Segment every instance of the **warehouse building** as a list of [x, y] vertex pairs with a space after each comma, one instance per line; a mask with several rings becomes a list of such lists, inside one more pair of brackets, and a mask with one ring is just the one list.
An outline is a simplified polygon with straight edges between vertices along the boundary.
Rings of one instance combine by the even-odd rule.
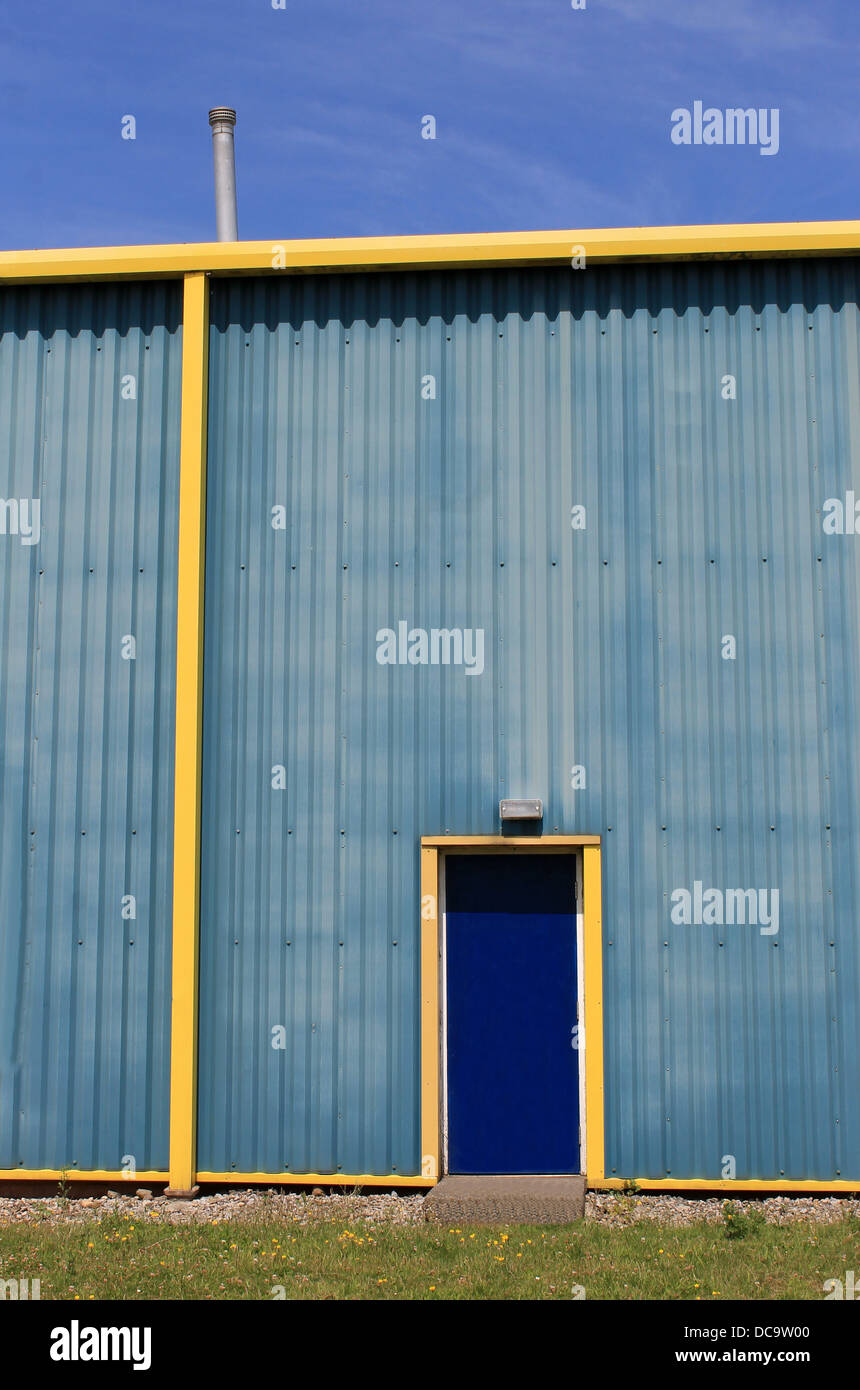
[[859, 222], [149, 247], [0, 254], [0, 1180], [165, 1181], [177, 1192], [211, 1181], [431, 1186], [445, 1173], [585, 1174], [592, 1188], [860, 1189], [860, 770], [852, 746], [860, 721], [858, 518], [860, 429]]

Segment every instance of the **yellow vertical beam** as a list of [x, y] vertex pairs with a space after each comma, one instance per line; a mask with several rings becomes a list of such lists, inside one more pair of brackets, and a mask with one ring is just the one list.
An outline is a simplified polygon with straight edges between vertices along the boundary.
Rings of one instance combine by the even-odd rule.
[[208, 275], [193, 272], [184, 276], [180, 466], [175, 737], [172, 998], [170, 1109], [170, 1189], [177, 1191], [190, 1191], [195, 1181], [196, 1133], [202, 747], [203, 626], [208, 375], [208, 332], [209, 294]]
[[584, 979], [585, 1011], [586, 1109], [587, 1182], [590, 1186], [604, 1179], [604, 1070], [603, 1047], [603, 998], [601, 853], [599, 845], [583, 847]]
[[440, 1022], [439, 1001], [438, 850], [422, 846], [420, 875], [421, 1025], [421, 1175], [429, 1182], [435, 1182], [440, 1175], [439, 1042]]

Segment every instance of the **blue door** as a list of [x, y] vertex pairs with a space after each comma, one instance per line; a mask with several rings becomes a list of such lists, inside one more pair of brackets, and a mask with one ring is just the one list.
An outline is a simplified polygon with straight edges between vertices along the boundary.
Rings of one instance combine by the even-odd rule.
[[575, 861], [571, 855], [537, 854], [447, 855], [445, 879], [446, 937], [448, 1170], [452, 1173], [557, 1174], [580, 1173], [578, 1052], [574, 1046], [577, 1011]]

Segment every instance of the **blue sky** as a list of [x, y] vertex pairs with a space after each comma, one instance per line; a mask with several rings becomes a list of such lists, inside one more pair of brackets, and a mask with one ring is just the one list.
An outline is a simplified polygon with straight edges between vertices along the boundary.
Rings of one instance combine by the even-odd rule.
[[[583, 11], [562, 0], [287, 0], [283, 11], [270, 0], [53, 0], [4, 0], [0, 17], [0, 249], [207, 240], [215, 238], [208, 107], [225, 103], [238, 109], [236, 140], [240, 236], [245, 239], [565, 228], [708, 222], [850, 218], [860, 215], [860, 123], [857, 115], [859, 4], [844, 0], [587, 0]], [[700, 100], [713, 107], [779, 108], [779, 153], [765, 157], [756, 146], [675, 146], [670, 137], [672, 111]], [[421, 139], [421, 117], [436, 116], [437, 139]], [[122, 117], [136, 119], [136, 140], [121, 139]]]

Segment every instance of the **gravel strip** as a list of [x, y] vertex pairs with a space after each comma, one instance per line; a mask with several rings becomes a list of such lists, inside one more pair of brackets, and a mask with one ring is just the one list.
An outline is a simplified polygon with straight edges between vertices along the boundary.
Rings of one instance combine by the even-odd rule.
[[297, 1222], [302, 1225], [320, 1221], [354, 1222], [359, 1221], [407, 1225], [423, 1221], [423, 1193], [403, 1195], [391, 1192], [314, 1194], [285, 1192], [275, 1189], [243, 1189], [203, 1195], [188, 1201], [160, 1197], [142, 1198], [127, 1195], [75, 1198], [0, 1197], [0, 1226], [20, 1222], [59, 1224], [65, 1222], [130, 1217], [140, 1220], [157, 1219], [173, 1224], [241, 1220]]
[[[199, 1196], [192, 1201], [122, 1195], [75, 1198], [0, 1197], [0, 1226], [21, 1222], [54, 1224], [110, 1218], [156, 1219], [172, 1224], [241, 1220], [296, 1222], [301, 1225], [322, 1221], [387, 1223], [402, 1226], [424, 1222], [423, 1193], [398, 1194], [393, 1192], [337, 1193], [284, 1192], [278, 1189], [239, 1189]], [[722, 1222], [724, 1201], [731, 1200], [735, 1211], [745, 1213], [761, 1212], [768, 1223], [782, 1225], [795, 1221], [836, 1222], [848, 1217], [860, 1218], [860, 1200], [852, 1197], [784, 1196], [745, 1199], [727, 1196], [695, 1198], [661, 1193], [632, 1195], [594, 1191], [586, 1194], [586, 1218], [615, 1229], [650, 1220], [674, 1227], [700, 1222]]]
[[768, 1224], [783, 1225], [796, 1221], [831, 1223], [847, 1218], [860, 1216], [860, 1200], [852, 1197], [784, 1196], [745, 1198], [727, 1193], [723, 1196], [695, 1198], [660, 1193], [631, 1195], [603, 1192], [591, 1192], [586, 1194], [586, 1218], [617, 1229], [648, 1219], [669, 1226], [683, 1226], [698, 1222], [722, 1222], [724, 1203], [731, 1200], [733, 1211], [744, 1214], [760, 1213]]

